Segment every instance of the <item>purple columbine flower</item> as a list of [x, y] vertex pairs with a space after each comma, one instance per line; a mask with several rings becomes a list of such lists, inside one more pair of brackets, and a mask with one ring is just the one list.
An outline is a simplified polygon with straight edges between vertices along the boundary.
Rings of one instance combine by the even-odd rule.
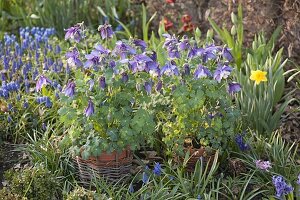
[[278, 175], [280, 176], [273, 176], [272, 179], [272, 183], [274, 184], [276, 191], [276, 197], [281, 198], [282, 198], [282, 196], [286, 195], [293, 191], [293, 187], [292, 186], [287, 184], [282, 176]]
[[156, 91], [159, 92], [161, 91], [163, 84], [161, 80], [159, 80], [156, 86]]
[[99, 82], [100, 88], [105, 89], [106, 85], [106, 81], [104, 76], [102, 76], [101, 78], [100, 76]]
[[212, 76], [211, 72], [205, 67], [201, 65], [200, 64], [196, 70], [195, 69], [194, 75], [195, 79], [199, 79], [200, 78]]
[[229, 94], [231, 94], [241, 91], [241, 85], [239, 83], [233, 82], [231, 83], [229, 83], [228, 86], [228, 90]]
[[174, 62], [168, 62], [165, 66], [161, 68], [161, 75], [166, 74], [164, 75], [170, 76], [174, 75], [178, 76], [179, 74], [178, 68], [177, 67]]
[[73, 48], [72, 51], [66, 53], [67, 62], [71, 67], [75, 67], [75, 66], [79, 67], [82, 66], [82, 63], [80, 59], [79, 58], [79, 53], [77, 49], [78, 48]]
[[79, 23], [77, 24], [76, 25], [65, 30], [66, 34], [65, 35], [65, 40], [71, 39], [72, 40], [73, 40], [78, 43], [78, 41], [79, 43], [82, 37], [82, 29], [83, 23]]
[[152, 60], [152, 59], [146, 55], [142, 54], [138, 54], [133, 57], [133, 60], [130, 60], [129, 63], [129, 67], [132, 71], [134, 73], [141, 71], [147, 70], [146, 69], [146, 64], [153, 61]]
[[183, 66], [183, 71], [182, 75], [185, 76], [191, 75], [190, 74], [190, 68], [188, 64], [186, 62]]
[[94, 81], [95, 80], [91, 79], [88, 81], [89, 85], [89, 89], [91, 92], [94, 86]]
[[263, 171], [267, 171], [271, 168], [272, 168], [270, 161], [268, 161], [256, 160], [255, 163], [257, 168], [263, 170]]
[[156, 164], [155, 162], [153, 173], [158, 176], [160, 176], [162, 172], [161, 164], [157, 162]]
[[235, 138], [235, 142], [236, 142], [241, 151], [246, 151], [250, 149], [250, 146], [244, 142], [244, 140], [243, 135], [245, 134], [237, 134]]
[[122, 73], [122, 78], [121, 78], [124, 83], [128, 82], [129, 78], [127, 73], [125, 72]]
[[104, 55], [108, 55], [110, 52], [110, 50], [104, 48], [102, 45], [99, 44], [95, 46], [95, 50], [93, 50], [97, 52], [96, 53]]
[[152, 82], [150, 81], [146, 81], [148, 82], [145, 82], [144, 86], [145, 90], [148, 95], [151, 94], [152, 86]]
[[126, 56], [129, 54], [136, 54], [136, 50], [134, 48], [127, 44], [121, 41], [118, 41], [117, 40], [116, 45], [114, 49], [114, 54], [119, 55], [122, 60], [126, 59]]
[[134, 39], [133, 42], [134, 45], [141, 48], [142, 52], [144, 52], [147, 47], [147, 46], [146, 42], [140, 39]]
[[230, 66], [226, 65], [219, 65], [215, 72], [214, 73], [214, 79], [218, 81], [216, 82], [219, 82], [220, 83], [222, 79], [226, 79], [230, 74], [232, 70], [232, 68]]
[[174, 35], [172, 36], [168, 34], [166, 34], [162, 35], [166, 38], [165, 42], [163, 46], [167, 49], [168, 54], [170, 58], [180, 58], [180, 54], [178, 48], [178, 40]]
[[75, 93], [75, 89], [76, 85], [73, 81], [69, 81], [65, 88], [64, 89], [64, 94], [69, 97], [73, 97]]
[[229, 62], [231, 62], [233, 59], [233, 57], [230, 51], [230, 48], [229, 50], [226, 46], [225, 48], [223, 48], [222, 54], [225, 59]]
[[88, 102], [88, 105], [85, 110], [85, 116], [88, 117], [92, 115], [93, 113], [94, 115], [94, 105], [92, 101], [90, 99]]
[[188, 36], [184, 35], [180, 41], [180, 43], [178, 45], [179, 49], [183, 51], [189, 49], [190, 47], [189, 39]]
[[113, 30], [111, 25], [107, 23], [103, 24], [105, 25], [101, 25], [98, 27], [98, 31], [100, 32], [101, 37], [104, 41], [104, 39], [112, 38], [114, 34]]
[[222, 49], [218, 46], [214, 46], [216, 45], [212, 44], [207, 46], [203, 49], [199, 49], [198, 52], [198, 54], [202, 56], [203, 62], [205, 62], [205, 63], [209, 60], [213, 60], [217, 58], [217, 56], [218, 52]]
[[51, 83], [51, 82], [48, 78], [43, 75], [41, 75], [38, 79], [36, 83], [36, 91], [40, 91], [42, 87], [47, 85]]
[[100, 64], [100, 59], [99, 54], [95, 51], [93, 51], [89, 54], [85, 55], [85, 58], [88, 60], [84, 63], [84, 67], [86, 68], [90, 68], [92, 66], [96, 66]]

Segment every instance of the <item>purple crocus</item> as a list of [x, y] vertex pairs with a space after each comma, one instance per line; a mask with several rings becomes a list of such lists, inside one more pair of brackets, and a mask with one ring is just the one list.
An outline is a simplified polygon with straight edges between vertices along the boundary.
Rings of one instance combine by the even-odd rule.
[[72, 40], [73, 40], [78, 43], [78, 41], [79, 43], [82, 37], [82, 29], [83, 23], [79, 23], [77, 24], [76, 25], [65, 30], [66, 34], [65, 35], [65, 40], [71, 39]]
[[168, 76], [176, 75], [177, 76], [179, 75], [179, 71], [177, 67], [174, 62], [168, 62], [165, 66], [161, 68], [161, 75], [165, 75], [164, 74]]
[[64, 94], [69, 97], [70, 97], [74, 96], [75, 92], [75, 88], [76, 86], [74, 82], [73, 81], [69, 81], [65, 88], [64, 89]]
[[88, 102], [88, 106], [86, 107], [85, 112], [84, 112], [86, 117], [88, 117], [92, 115], [93, 113], [94, 115], [94, 105], [92, 101], [90, 99]]
[[100, 32], [101, 37], [104, 41], [104, 39], [112, 38], [114, 34], [113, 30], [111, 25], [107, 23], [103, 24], [105, 25], [101, 25], [98, 27], [98, 31]]
[[142, 52], [144, 52], [147, 47], [147, 46], [146, 42], [140, 39], [134, 39], [133, 42], [134, 45], [141, 48]]
[[219, 82], [220, 83], [222, 79], [226, 79], [230, 74], [232, 70], [233, 69], [229, 66], [225, 64], [226, 65], [221, 66], [223, 65], [219, 65], [215, 72], [214, 73], [214, 79], [218, 81], [216, 82]]
[[153, 172], [155, 175], [160, 176], [162, 172], [161, 164], [157, 162], [158, 163], [155, 163], [154, 167]]
[[195, 79], [199, 79], [200, 78], [212, 76], [210, 71], [205, 67], [201, 65], [200, 64], [196, 70], [195, 69], [194, 75]]
[[282, 198], [282, 196], [286, 195], [293, 191], [294, 188], [290, 185], [287, 184], [282, 176], [278, 175], [280, 176], [273, 176], [272, 179], [272, 183], [274, 184], [276, 192], [276, 197], [281, 198]]
[[228, 90], [229, 94], [231, 94], [241, 91], [241, 85], [239, 83], [233, 82], [231, 83], [229, 83], [228, 86]]
[[82, 63], [79, 58], [79, 53], [77, 49], [78, 48], [73, 48], [72, 51], [66, 53], [67, 62], [71, 67], [75, 67], [75, 66], [79, 67], [82, 66]]
[[263, 171], [267, 171], [272, 167], [270, 161], [268, 161], [256, 160], [255, 163], [257, 168], [263, 170]]
[[47, 85], [52, 82], [48, 79], [48, 78], [43, 75], [39, 76], [39, 77], [36, 83], [36, 91], [40, 91], [42, 87]]

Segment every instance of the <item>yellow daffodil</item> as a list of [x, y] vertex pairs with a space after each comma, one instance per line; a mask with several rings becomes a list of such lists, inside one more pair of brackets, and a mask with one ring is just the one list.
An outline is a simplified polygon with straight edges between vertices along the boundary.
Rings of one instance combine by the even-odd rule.
[[251, 71], [251, 74], [250, 79], [256, 82], [254, 83], [258, 85], [259, 84], [260, 84], [261, 81], [267, 81], [267, 77], [266, 76], [267, 72], [259, 70], [255, 70], [257, 71]]

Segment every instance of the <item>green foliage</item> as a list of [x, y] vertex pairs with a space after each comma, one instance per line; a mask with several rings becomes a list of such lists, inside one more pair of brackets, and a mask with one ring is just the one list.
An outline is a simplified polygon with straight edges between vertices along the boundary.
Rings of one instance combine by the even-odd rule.
[[63, 37], [65, 29], [78, 22], [85, 21], [87, 25], [92, 26], [95, 28], [104, 22], [104, 19], [109, 20], [115, 27], [119, 24], [117, 20], [122, 19], [123, 23], [130, 21], [131, 16], [128, 16], [127, 9], [131, 8], [129, 0], [90, 0], [86, 1], [74, 0], [57, 0], [53, 1], [43, 0], [23, 0], [19, 1], [15, 0], [12, 1], [2, 0], [0, 2], [0, 14], [2, 31], [14, 31], [20, 27], [31, 26], [54, 27], [58, 32], [59, 36]]
[[[237, 80], [243, 87], [242, 91], [238, 95], [237, 100], [242, 111], [245, 115], [244, 119], [247, 123], [247, 126], [249, 126], [261, 134], [270, 134], [278, 127], [281, 116], [288, 104], [293, 100], [290, 96], [291, 92], [282, 98], [284, 87], [284, 67], [287, 61], [282, 61], [282, 49], [278, 51], [275, 55], [272, 54], [274, 43], [270, 42], [267, 43], [262, 34], [256, 37], [253, 43], [251, 51], [247, 54], [247, 59], [243, 64], [243, 69], [236, 73]], [[249, 79], [252, 70], [261, 70], [267, 72], [267, 82], [256, 85]], [[280, 100], [284, 101], [277, 109], [276, 106]]]
[[101, 195], [101, 196], [96, 193], [95, 192], [95, 191], [86, 190], [85, 188], [81, 187], [77, 186], [79, 187], [74, 188], [65, 198], [65, 200], [95, 200], [93, 199], [100, 200], [104, 200], [108, 199], [106, 195]]
[[[280, 175], [284, 177], [287, 181], [287, 183], [292, 184], [293, 188], [297, 188], [296, 180], [298, 175], [300, 171], [300, 167], [297, 163], [297, 160], [299, 160], [298, 150], [299, 146], [295, 143], [290, 144], [284, 141], [279, 131], [273, 133], [269, 139], [264, 138], [263, 136], [258, 136], [252, 133], [252, 141], [250, 145], [251, 147], [250, 151], [243, 153], [234, 153], [234, 156], [237, 156], [246, 166], [248, 170], [248, 174], [243, 175], [243, 177], [249, 176], [250, 173], [252, 173], [251, 177], [251, 182], [254, 187], [260, 188], [261, 191], [266, 190], [263, 194], [263, 196], [273, 196], [275, 193], [274, 187], [272, 183], [272, 176], [276, 175]], [[260, 160], [270, 161], [272, 167], [266, 171], [257, 168], [255, 161]], [[237, 179], [241, 179], [238, 176]]]
[[227, 199], [231, 199], [248, 200], [261, 198], [268, 190], [264, 189], [264, 184], [254, 179], [253, 178], [254, 173], [250, 174], [244, 174], [240, 176], [233, 178], [234, 179], [229, 178], [222, 181], [222, 186], [218, 192]]
[[51, 172], [46, 169], [42, 166], [38, 166], [34, 167], [27, 167], [18, 171], [10, 170], [5, 173], [5, 180], [7, 181], [8, 185], [6, 189], [2, 189], [5, 191], [6, 190], [17, 196], [26, 197], [27, 199], [34, 200], [42, 199], [49, 200], [53, 199], [55, 197], [57, 188], [57, 183]]

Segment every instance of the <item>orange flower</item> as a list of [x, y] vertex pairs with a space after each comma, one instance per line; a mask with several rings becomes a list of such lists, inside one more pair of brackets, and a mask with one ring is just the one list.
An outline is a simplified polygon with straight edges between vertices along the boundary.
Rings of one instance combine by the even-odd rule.
[[191, 23], [184, 24], [183, 29], [184, 32], [189, 32], [194, 30], [195, 29], [195, 25], [194, 24], [190, 22]]
[[187, 23], [191, 22], [192, 19], [191, 16], [186, 14], [187, 15], [183, 15], [181, 19], [181, 20], [183, 23]]
[[171, 28], [173, 27], [173, 23], [165, 17], [164, 18], [161, 22], [162, 24], [163, 22], [166, 31], [167, 31]]

